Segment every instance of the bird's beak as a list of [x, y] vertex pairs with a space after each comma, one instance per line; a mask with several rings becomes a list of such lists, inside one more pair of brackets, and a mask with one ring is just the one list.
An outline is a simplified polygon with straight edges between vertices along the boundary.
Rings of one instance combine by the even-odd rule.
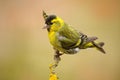
[[48, 29], [50, 26], [49, 25], [45, 25], [42, 29]]

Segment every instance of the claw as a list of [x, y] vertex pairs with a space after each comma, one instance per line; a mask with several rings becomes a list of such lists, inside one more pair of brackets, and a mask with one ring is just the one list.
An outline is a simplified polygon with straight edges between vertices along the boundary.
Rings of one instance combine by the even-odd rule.
[[55, 52], [54, 59], [57, 64], [61, 59], [60, 56], [63, 54], [59, 54], [61, 53], [57, 50], [55, 50]]

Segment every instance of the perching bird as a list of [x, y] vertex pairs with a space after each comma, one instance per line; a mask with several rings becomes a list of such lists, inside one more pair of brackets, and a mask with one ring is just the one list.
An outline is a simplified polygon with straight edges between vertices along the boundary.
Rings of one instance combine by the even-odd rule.
[[55, 50], [56, 51], [55, 58], [56, 59], [58, 58], [59, 60], [59, 56], [63, 54], [74, 54], [78, 52], [80, 52], [78, 51], [82, 49], [93, 48], [97, 48], [97, 50], [102, 51], [100, 52], [105, 53], [104, 49], [102, 48], [104, 44], [104, 42], [95, 43], [94, 41], [98, 38], [96, 37], [86, 37], [88, 36], [76, 30], [71, 26], [64, 22], [64, 20], [63, 20], [59, 17], [55, 15], [47, 15], [43, 10], [43, 18], [44, 16], [46, 27], [45, 25], [44, 29], [47, 29], [48, 33], [48, 35], [50, 42]]

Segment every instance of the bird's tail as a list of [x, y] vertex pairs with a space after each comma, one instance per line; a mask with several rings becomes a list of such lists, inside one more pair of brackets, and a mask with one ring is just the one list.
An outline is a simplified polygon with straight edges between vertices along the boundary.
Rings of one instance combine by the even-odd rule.
[[104, 42], [95, 43], [95, 40], [99, 38], [95, 37], [86, 37], [88, 36], [84, 34], [80, 32], [79, 32], [81, 40], [81, 42], [79, 46], [80, 49], [92, 48], [96, 48], [101, 52], [105, 54], [106, 53], [104, 49], [102, 47], [104, 46]]
[[100, 51], [105, 54], [106, 53], [104, 49], [103, 50], [104, 42], [100, 42], [98, 43], [92, 42], [93, 45]]
[[94, 41], [91, 42], [84, 45], [84, 48], [95, 48], [101, 52], [105, 54], [105, 50], [103, 49], [104, 43], [104, 42], [95, 43]]

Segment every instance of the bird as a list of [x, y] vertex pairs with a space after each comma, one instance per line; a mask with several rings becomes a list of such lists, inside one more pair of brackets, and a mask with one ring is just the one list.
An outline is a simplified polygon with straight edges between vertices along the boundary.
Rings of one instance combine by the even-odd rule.
[[75, 29], [70, 25], [68, 24], [62, 19], [56, 15], [47, 15], [45, 11], [43, 11], [43, 17], [45, 21], [45, 27], [44, 25], [43, 29], [47, 29], [48, 35], [49, 40], [55, 51], [54, 59], [58, 62], [60, 61], [60, 56], [64, 54], [75, 54], [79, 52], [80, 50], [90, 48], [95, 48], [99, 51], [105, 54], [106, 53], [104, 49], [103, 50], [104, 42], [99, 42], [97, 43], [94, 41], [98, 39], [98, 37], [92, 36], [94, 37], [89, 37], [85, 34], [84, 34], [81, 32]]

